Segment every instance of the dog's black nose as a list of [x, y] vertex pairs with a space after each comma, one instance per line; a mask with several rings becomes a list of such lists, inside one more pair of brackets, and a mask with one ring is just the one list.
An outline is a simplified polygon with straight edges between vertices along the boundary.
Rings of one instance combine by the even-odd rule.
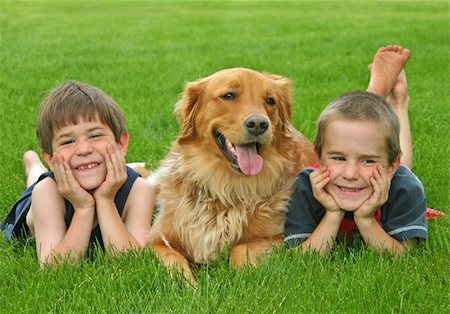
[[262, 134], [266, 132], [269, 126], [269, 122], [268, 121], [264, 116], [258, 115], [251, 115], [246, 119], [244, 123], [245, 127], [248, 131], [250, 133], [255, 136], [261, 135]]

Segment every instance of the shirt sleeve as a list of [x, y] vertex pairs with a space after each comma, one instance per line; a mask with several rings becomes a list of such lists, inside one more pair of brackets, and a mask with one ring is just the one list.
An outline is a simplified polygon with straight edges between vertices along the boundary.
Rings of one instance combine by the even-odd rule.
[[407, 168], [400, 166], [393, 178], [389, 194], [388, 201], [381, 209], [381, 224], [384, 230], [392, 237], [399, 241], [415, 238], [421, 240], [427, 239], [426, 200], [423, 186], [419, 179]]
[[307, 169], [300, 173], [296, 181], [294, 190], [288, 205], [288, 210], [286, 214], [285, 233], [284, 243], [287, 248], [292, 248], [297, 246], [309, 238], [319, 223], [325, 211], [319, 202], [317, 202], [313, 196], [309, 176], [313, 169]]

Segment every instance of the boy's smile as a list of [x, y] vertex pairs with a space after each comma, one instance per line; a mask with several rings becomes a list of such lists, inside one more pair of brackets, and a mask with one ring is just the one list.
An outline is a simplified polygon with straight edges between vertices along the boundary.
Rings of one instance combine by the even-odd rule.
[[[112, 143], [116, 144], [125, 154], [126, 145], [122, 136], [118, 144], [116, 141], [114, 135], [110, 128], [98, 119], [89, 122], [81, 121], [76, 125], [70, 124], [59, 129], [54, 132], [52, 143], [53, 152], [63, 157], [65, 161], [69, 164], [75, 179], [84, 190], [93, 190], [97, 188], [102, 184], [106, 177], [107, 169], [105, 157], [107, 153], [107, 146]], [[51, 167], [51, 162], [52, 156], [43, 152], [44, 158]]]
[[[99, 186], [103, 182], [105, 178], [106, 174], [106, 166], [103, 157], [103, 161], [95, 162], [90, 162], [81, 164], [81, 165], [70, 163], [69, 164], [76, 179], [84, 189], [88, 190], [92, 190]], [[96, 184], [97, 180], [99, 180], [100, 184]]]
[[326, 166], [330, 174], [330, 183], [324, 188], [333, 198], [340, 208], [347, 211], [356, 211], [373, 193], [373, 188], [370, 179], [379, 164], [388, 169], [391, 174], [396, 168], [396, 166], [388, 167], [388, 158], [386, 144], [386, 137], [379, 124], [368, 121], [338, 120], [334, 120], [329, 123], [326, 130], [324, 143], [322, 152], [321, 163]]

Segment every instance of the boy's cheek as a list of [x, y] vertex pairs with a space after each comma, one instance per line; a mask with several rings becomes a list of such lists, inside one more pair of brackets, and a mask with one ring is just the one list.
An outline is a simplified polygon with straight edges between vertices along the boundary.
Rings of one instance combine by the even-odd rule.
[[336, 177], [339, 172], [339, 168], [334, 165], [328, 163], [327, 165], [326, 163], [322, 165], [326, 167], [326, 168], [329, 173], [329, 176], [331, 180], [330, 182], [332, 182]]

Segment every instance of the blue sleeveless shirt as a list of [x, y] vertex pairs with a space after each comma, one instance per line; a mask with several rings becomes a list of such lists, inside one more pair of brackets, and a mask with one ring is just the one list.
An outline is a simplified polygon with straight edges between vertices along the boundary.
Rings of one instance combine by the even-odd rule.
[[[23, 239], [32, 235], [26, 223], [26, 216], [31, 206], [31, 200], [32, 192], [36, 184], [46, 178], [49, 177], [55, 180], [54, 174], [51, 172], [46, 172], [39, 177], [38, 181], [26, 189], [22, 194], [0, 226], [0, 227], [8, 241], [12, 240], [12, 238]], [[128, 196], [135, 181], [140, 175], [128, 167], [127, 167], [127, 180], [121, 187], [116, 194], [115, 199], [115, 203], [120, 216], [122, 215]], [[90, 241], [91, 245], [96, 243], [104, 249], [104, 246], [99, 225], [97, 224], [94, 228], [91, 233]], [[72, 220], [74, 213], [74, 207], [68, 200], [64, 199], [66, 212], [65, 217], [66, 228], [68, 228]]]

